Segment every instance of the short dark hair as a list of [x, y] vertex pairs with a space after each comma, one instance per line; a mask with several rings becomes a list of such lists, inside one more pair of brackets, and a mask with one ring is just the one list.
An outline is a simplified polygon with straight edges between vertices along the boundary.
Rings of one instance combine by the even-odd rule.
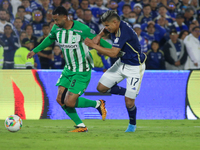
[[192, 33], [195, 29], [199, 28], [200, 30], [200, 27], [198, 26], [196, 26], [192, 28]]
[[52, 14], [55, 15], [64, 15], [68, 16], [68, 11], [62, 6], [58, 6], [53, 12]]
[[25, 31], [29, 25], [30, 27], [31, 25], [33, 31], [33, 27], [32, 24], [27, 24], [25, 27]]
[[116, 18], [119, 22], [120, 20], [120, 18], [116, 11], [112, 10], [108, 10], [108, 11], [104, 13], [101, 17], [101, 21], [104, 22], [108, 21], [108, 22], [112, 20], [114, 18]]
[[4, 11], [7, 12], [6, 9], [2, 8], [0, 8], [0, 11]]
[[145, 7], [149, 7], [147, 6], [151, 7], [151, 5], [150, 4], [146, 4], [143, 6], [143, 10]]
[[129, 7], [131, 10], [131, 6], [128, 4], [124, 4], [122, 8], [123, 11], [124, 7]]
[[49, 27], [49, 24], [45, 23], [46, 24], [43, 24], [42, 28], [47, 27]]
[[17, 11], [20, 9], [24, 9], [25, 11], [25, 7], [21, 5], [21, 7], [20, 5], [17, 9]]

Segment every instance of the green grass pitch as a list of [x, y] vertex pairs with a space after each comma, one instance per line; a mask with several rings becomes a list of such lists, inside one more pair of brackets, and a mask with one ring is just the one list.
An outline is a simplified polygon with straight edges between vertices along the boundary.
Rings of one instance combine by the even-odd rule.
[[200, 150], [200, 120], [137, 120], [137, 129], [135, 133], [125, 133], [128, 124], [128, 120], [108, 120], [104, 121], [98, 120], [83, 120], [87, 127], [89, 131], [86, 133], [69, 133], [68, 131], [74, 129], [74, 123], [70, 120], [56, 120], [45, 119], [41, 120], [23, 120], [23, 126], [21, 130], [15, 133], [12, 133], [7, 130], [4, 125], [4, 120], [0, 120], [0, 150], [69, 150]]

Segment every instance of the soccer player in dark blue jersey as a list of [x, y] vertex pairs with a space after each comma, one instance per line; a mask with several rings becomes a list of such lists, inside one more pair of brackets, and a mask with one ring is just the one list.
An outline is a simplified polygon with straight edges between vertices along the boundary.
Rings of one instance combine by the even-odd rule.
[[[106, 71], [101, 78], [96, 89], [100, 92], [108, 92], [112, 94], [117, 94], [125, 96], [125, 101], [129, 116], [130, 121], [127, 130], [124, 132], [134, 132], [136, 129], [136, 115], [137, 109], [135, 105], [135, 99], [138, 94], [143, 76], [145, 69], [145, 65], [146, 55], [141, 52], [141, 47], [137, 35], [134, 30], [130, 27], [128, 23], [120, 20], [119, 15], [114, 11], [110, 10], [103, 14], [101, 18], [102, 22], [105, 27], [93, 40], [88, 39], [84, 40], [86, 45], [95, 49], [101, 53], [110, 57], [115, 57], [120, 56], [120, 57], [113, 66]], [[98, 45], [98, 43], [101, 37], [106, 34], [107, 30], [110, 34], [114, 42], [111, 49], [102, 47]], [[115, 84], [126, 78], [127, 82], [126, 89], [118, 86], [119, 85]]]

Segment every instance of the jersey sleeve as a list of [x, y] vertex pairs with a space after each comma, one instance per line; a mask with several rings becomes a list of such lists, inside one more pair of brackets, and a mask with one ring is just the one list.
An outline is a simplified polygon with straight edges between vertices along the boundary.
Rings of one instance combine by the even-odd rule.
[[56, 40], [56, 36], [55, 32], [58, 27], [55, 25], [52, 27], [52, 29], [50, 33], [37, 47], [33, 49], [33, 52], [37, 53], [37, 52], [41, 51], [50, 45]]
[[126, 35], [127, 34], [122, 34], [117, 37], [115, 39], [112, 46], [115, 47], [122, 49], [122, 48], [126, 43], [127, 42], [129, 37], [128, 38], [128, 34]]

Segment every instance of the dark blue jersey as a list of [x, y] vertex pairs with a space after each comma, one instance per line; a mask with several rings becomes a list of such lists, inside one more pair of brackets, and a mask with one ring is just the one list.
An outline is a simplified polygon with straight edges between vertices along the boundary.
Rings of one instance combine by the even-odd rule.
[[121, 56], [121, 62], [126, 63], [124, 64], [135, 65], [139, 65], [143, 63], [146, 59], [146, 55], [145, 54], [141, 52], [141, 47], [140, 43], [138, 39], [138, 37], [134, 30], [133, 30], [129, 24], [121, 20], [118, 32], [117, 31], [116, 36], [114, 32], [113, 34], [112, 32], [111, 37], [113, 40], [114, 41], [113, 46], [114, 47], [120, 48], [123, 53], [123, 56]]

